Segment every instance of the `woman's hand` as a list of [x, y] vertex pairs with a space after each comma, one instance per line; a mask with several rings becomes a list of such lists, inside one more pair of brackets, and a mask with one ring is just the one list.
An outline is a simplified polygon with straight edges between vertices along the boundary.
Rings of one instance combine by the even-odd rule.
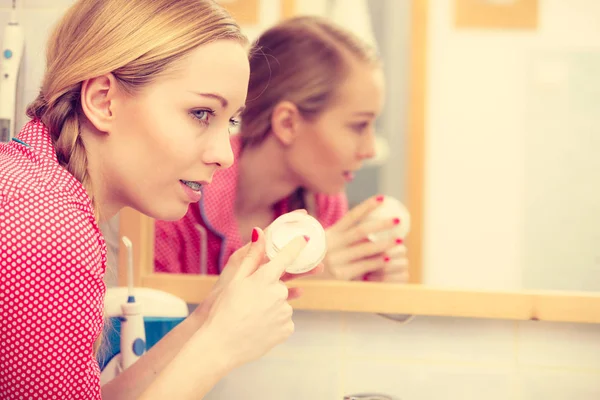
[[[204, 306], [207, 302], [211, 302], [211, 298], [225, 285], [232, 279], [247, 253], [252, 243], [248, 243], [243, 247], [234, 252], [230, 257], [225, 267], [221, 273], [219, 279], [208, 298], [203, 303]], [[322, 263], [313, 269], [307, 272], [300, 274], [290, 274], [286, 272], [283, 272], [280, 278], [283, 282], [307, 276], [318, 275], [323, 274], [324, 267]], [[302, 293], [300, 288], [289, 288], [288, 301], [299, 297]], [[303, 209], [299, 209], [291, 212], [298, 213], [307, 214], [307, 211]], [[266, 263], [270, 260], [264, 255], [261, 262]], [[269, 231], [270, 227], [267, 227], [264, 232], [264, 236]]]
[[383, 200], [383, 196], [378, 196], [366, 200], [352, 209], [341, 219], [326, 231], [328, 249], [325, 261], [325, 276], [342, 280], [361, 280], [397, 282], [408, 282], [408, 277], [406, 249], [401, 238], [396, 238], [379, 242], [372, 242], [367, 238], [371, 234], [390, 229], [402, 222], [398, 219], [368, 221], [364, 221], [368, 214], [380, 206]]
[[287, 300], [300, 294], [296, 291], [290, 291], [281, 279], [286, 277], [285, 268], [291, 264], [306, 245], [306, 239], [301, 236], [295, 239], [282, 249], [274, 259], [269, 262], [265, 257], [265, 233], [256, 227], [253, 233], [253, 242], [235, 252], [230, 258], [213, 290], [201, 307], [202, 312], [206, 313], [207, 319], [203, 329], [213, 331], [219, 347], [229, 359], [230, 364], [234, 367], [259, 358], [272, 348], [286, 340], [293, 332], [292, 309]]

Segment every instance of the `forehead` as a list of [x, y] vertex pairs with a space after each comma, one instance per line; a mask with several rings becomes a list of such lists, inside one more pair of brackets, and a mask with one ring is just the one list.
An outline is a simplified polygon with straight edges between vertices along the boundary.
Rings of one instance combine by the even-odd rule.
[[249, 77], [249, 65], [246, 48], [241, 44], [232, 40], [221, 40], [202, 45], [192, 51], [185, 57], [175, 63], [172, 70], [165, 82], [175, 88], [183, 90], [221, 93], [226, 96], [238, 96], [240, 91], [246, 93]]
[[331, 107], [348, 113], [359, 112], [372, 112], [378, 115], [383, 107], [384, 93], [384, 78], [382, 68], [361, 64], [357, 64], [351, 67], [347, 75], [338, 88], [334, 101]]

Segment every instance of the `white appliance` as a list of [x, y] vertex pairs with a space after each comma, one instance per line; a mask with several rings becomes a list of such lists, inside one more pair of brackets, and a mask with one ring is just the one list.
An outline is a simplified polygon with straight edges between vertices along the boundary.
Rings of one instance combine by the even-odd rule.
[[4, 34], [2, 38], [2, 44], [0, 60], [0, 142], [7, 142], [16, 136], [15, 131], [16, 108], [17, 96], [17, 86], [19, 75], [19, 71], [23, 57], [24, 49], [24, 35], [23, 28], [17, 20], [16, 0], [13, 0], [11, 13], [9, 22], [4, 30]]
[[122, 240], [128, 252], [128, 286], [108, 288], [105, 298], [105, 316], [109, 321], [109, 328], [104, 338], [106, 351], [101, 352], [99, 362], [101, 370], [101, 385], [107, 383], [136, 362], [148, 349], [162, 338], [168, 332], [187, 317], [189, 313], [187, 304], [181, 299], [168, 293], [148, 288], [133, 287], [133, 268], [132, 243], [126, 236]]

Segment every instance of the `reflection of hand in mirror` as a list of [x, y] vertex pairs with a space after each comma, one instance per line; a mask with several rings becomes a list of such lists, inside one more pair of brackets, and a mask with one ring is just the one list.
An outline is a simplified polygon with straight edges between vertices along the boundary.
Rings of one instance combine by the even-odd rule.
[[352, 209], [339, 221], [326, 231], [328, 246], [328, 251], [325, 261], [325, 277], [346, 280], [360, 280], [398, 282], [408, 282], [408, 275], [406, 250], [401, 237], [374, 242], [370, 242], [367, 238], [371, 234], [391, 229], [402, 222], [396, 218], [377, 220], [366, 220], [369, 214], [383, 203], [383, 196], [378, 196], [366, 200]]

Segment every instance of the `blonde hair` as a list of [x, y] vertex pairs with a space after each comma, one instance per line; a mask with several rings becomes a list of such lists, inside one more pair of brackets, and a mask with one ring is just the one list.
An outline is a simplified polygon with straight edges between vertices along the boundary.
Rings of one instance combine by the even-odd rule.
[[[133, 94], [166, 72], [171, 65], [201, 45], [222, 39], [238, 41], [245, 45], [247, 40], [234, 20], [223, 8], [209, 0], [80, 0], [70, 8], [56, 27], [48, 42], [46, 57], [46, 70], [39, 96], [27, 107], [27, 115], [33, 119], [41, 120], [49, 130], [59, 162], [85, 187], [98, 218], [92, 184], [87, 168], [87, 153], [80, 135], [81, 118], [84, 118], [80, 102], [81, 86], [85, 80], [111, 72], [119, 84], [128, 93]], [[102, 336], [100, 335], [94, 346], [94, 353], [98, 353]]]
[[46, 70], [39, 96], [26, 108], [29, 118], [41, 120], [49, 130], [59, 162], [85, 187], [94, 205], [94, 193], [91, 180], [87, 170], [87, 155], [80, 133], [80, 123], [83, 116], [80, 103], [80, 90], [84, 80], [112, 72], [118, 82], [131, 95], [163, 74], [171, 64], [183, 57], [198, 46], [222, 39], [235, 40], [245, 44], [247, 40], [234, 20], [223, 8], [209, 0], [79, 0], [66, 13], [55, 29], [48, 42], [46, 57]]
[[276, 105], [282, 101], [289, 101], [295, 104], [305, 118], [317, 117], [334, 100], [337, 89], [349, 73], [352, 60], [376, 66], [381, 62], [374, 49], [355, 35], [339, 26], [320, 17], [306, 16], [289, 19], [267, 30], [253, 44], [250, 57], [250, 67], [251, 71], [246, 108], [242, 116], [242, 129], [240, 134], [244, 145], [253, 145], [262, 142], [270, 130], [272, 113]]

